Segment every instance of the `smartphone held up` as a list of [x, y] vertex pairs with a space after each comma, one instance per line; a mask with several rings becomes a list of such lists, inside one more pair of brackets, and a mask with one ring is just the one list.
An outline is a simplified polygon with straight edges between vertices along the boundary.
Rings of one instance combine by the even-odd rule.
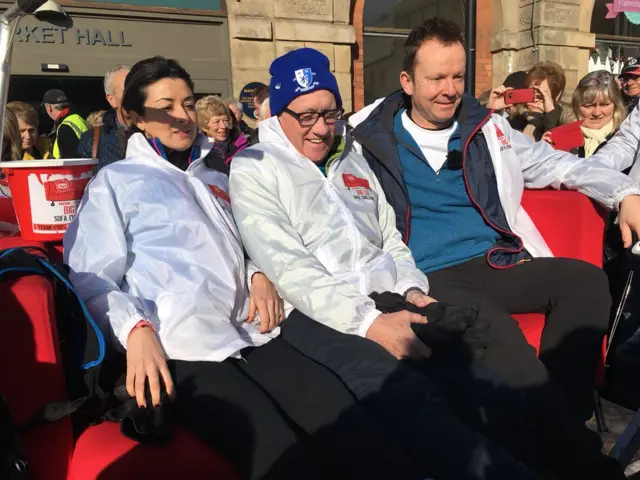
[[531, 103], [535, 101], [536, 91], [532, 88], [527, 88], [525, 89], [511, 89], [506, 91], [504, 95], [504, 100], [506, 105], [524, 104]]

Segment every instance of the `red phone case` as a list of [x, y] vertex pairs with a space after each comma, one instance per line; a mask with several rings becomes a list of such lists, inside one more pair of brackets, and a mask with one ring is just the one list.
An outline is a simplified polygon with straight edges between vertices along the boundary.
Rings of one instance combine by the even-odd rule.
[[581, 129], [582, 121], [575, 121], [555, 128], [550, 130], [551, 138], [554, 143], [554, 147], [556, 150], [571, 151], [571, 149], [578, 148], [584, 145], [584, 137]]
[[504, 97], [505, 103], [508, 105], [518, 104], [522, 104], [534, 102], [535, 98], [535, 90], [531, 88], [527, 89], [514, 89], [506, 91]]

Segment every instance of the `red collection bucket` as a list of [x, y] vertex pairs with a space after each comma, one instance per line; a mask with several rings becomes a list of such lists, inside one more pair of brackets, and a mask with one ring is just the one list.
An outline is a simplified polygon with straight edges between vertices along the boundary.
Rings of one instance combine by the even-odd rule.
[[89, 159], [65, 159], [63, 160], [29, 160], [2, 162], [0, 165], [7, 177], [21, 236], [27, 241], [61, 241], [69, 225], [75, 216], [86, 186], [93, 176], [97, 160]]

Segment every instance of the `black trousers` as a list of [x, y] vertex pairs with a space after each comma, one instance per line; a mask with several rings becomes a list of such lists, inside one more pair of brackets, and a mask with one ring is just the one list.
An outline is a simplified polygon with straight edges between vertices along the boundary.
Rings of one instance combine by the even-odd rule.
[[[583, 464], [584, 469], [596, 472], [597, 468], [583, 463], [591, 459], [606, 461], [598, 454], [601, 446], [599, 436], [588, 430], [584, 423], [593, 414], [593, 396], [595, 373], [609, 319], [610, 299], [606, 275], [599, 268], [578, 260], [558, 258], [539, 258], [508, 269], [495, 269], [489, 266], [484, 258], [478, 258], [460, 265], [429, 274], [431, 296], [441, 301], [456, 304], [464, 303], [478, 305], [480, 318], [489, 323], [489, 345], [485, 357], [485, 363], [501, 375], [509, 386], [527, 395], [532, 412], [536, 419], [540, 461], [555, 470], [574, 463]], [[539, 358], [510, 314], [534, 312], [546, 314], [546, 322], [541, 341]]]
[[246, 479], [274, 479], [274, 480], [330, 478], [361, 479], [419, 479], [419, 471], [410, 457], [377, 422], [364, 411], [339, 379], [325, 368], [305, 357], [278, 337], [262, 347], [243, 350], [243, 359], [228, 359], [222, 362], [202, 362], [170, 361], [170, 368], [178, 391], [173, 410], [177, 421], [231, 461]]
[[[608, 329], [610, 301], [607, 278], [603, 271], [594, 266], [578, 260], [557, 258], [539, 258], [508, 269], [493, 269], [483, 256], [460, 265], [429, 274], [431, 296], [441, 301], [456, 304], [476, 304], [480, 309], [479, 315], [490, 324], [490, 345], [484, 360], [490, 367], [502, 375], [511, 386], [526, 389], [542, 386], [551, 382], [562, 391], [568, 402], [568, 413], [573, 412], [583, 422], [591, 417], [593, 410], [593, 394], [595, 374], [604, 335]], [[534, 312], [546, 314], [546, 323], [541, 340], [539, 359], [510, 314]]]
[[[459, 421], [449, 407], [449, 402], [431, 380], [422, 373], [399, 362], [380, 346], [365, 338], [343, 334], [310, 319], [295, 310], [282, 324], [282, 338], [308, 357], [332, 370], [355, 395], [364, 409], [378, 420], [388, 430], [390, 438], [408, 450], [416, 463], [424, 468], [422, 478], [430, 476], [439, 480], [471, 480], [536, 479], [541, 477], [517, 460], [502, 447]], [[466, 417], [477, 417], [476, 425], [482, 429], [488, 423], [481, 398], [487, 389], [480, 387], [469, 395], [469, 390], [459, 402], [460, 409]], [[508, 409], [508, 403], [497, 394], [493, 399], [504, 406], [500, 413], [506, 422], [516, 426], [524, 424], [517, 411]], [[515, 428], [517, 435], [512, 436], [513, 449], [524, 454], [523, 442], [527, 442], [527, 432]], [[464, 411], [471, 403], [481, 408]], [[467, 401], [474, 397], [478, 402]], [[457, 382], [455, 376], [450, 380]], [[478, 380], [476, 386], [483, 382]]]

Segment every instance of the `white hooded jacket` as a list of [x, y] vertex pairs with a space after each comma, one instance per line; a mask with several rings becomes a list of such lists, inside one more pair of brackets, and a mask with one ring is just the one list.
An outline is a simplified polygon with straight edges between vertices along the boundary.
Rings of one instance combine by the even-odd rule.
[[127, 159], [105, 166], [89, 184], [77, 215], [64, 238], [65, 260], [71, 270], [70, 279], [105, 333], [112, 332], [124, 348], [131, 329], [141, 320], [150, 321], [155, 327], [162, 345], [169, 358], [190, 361], [221, 361], [246, 347], [264, 344], [278, 334], [278, 329], [264, 336], [251, 324], [246, 323], [248, 308], [244, 254], [239, 234], [233, 220], [227, 194], [227, 176], [204, 166], [203, 159], [212, 147], [206, 138], [200, 138], [201, 156], [184, 172], [160, 156], [139, 132], [128, 140]]
[[339, 126], [339, 134], [346, 141], [342, 155], [328, 163], [326, 178], [315, 164], [300, 154], [286, 137], [277, 117], [271, 117], [260, 124], [260, 143], [237, 154], [231, 166], [230, 189], [233, 212], [249, 256], [276, 286], [279, 292], [288, 303], [306, 315], [343, 333], [364, 335], [380, 313], [368, 295], [373, 292], [393, 291], [402, 294], [413, 287], [428, 293], [428, 280], [417, 268], [409, 250], [403, 242], [395, 226], [395, 217], [374, 174], [369, 168], [365, 159], [351, 148], [350, 138], [344, 135], [344, 125]]

